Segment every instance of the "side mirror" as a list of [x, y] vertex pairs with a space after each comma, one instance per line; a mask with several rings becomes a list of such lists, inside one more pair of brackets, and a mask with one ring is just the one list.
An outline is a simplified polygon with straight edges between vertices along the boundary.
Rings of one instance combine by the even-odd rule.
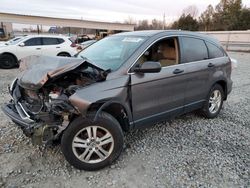
[[23, 42], [19, 44], [20, 47], [24, 47], [25, 45]]
[[146, 61], [148, 62], [144, 62], [140, 67], [136, 67], [134, 70], [134, 72], [141, 73], [157, 73], [161, 71], [161, 64], [158, 62], [150, 61]]

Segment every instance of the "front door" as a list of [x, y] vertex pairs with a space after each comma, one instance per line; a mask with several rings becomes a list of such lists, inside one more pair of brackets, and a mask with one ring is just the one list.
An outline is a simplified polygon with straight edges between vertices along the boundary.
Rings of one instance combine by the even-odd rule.
[[25, 41], [21, 43], [24, 43], [24, 46], [21, 46], [17, 45], [16, 51], [16, 55], [19, 59], [24, 58], [28, 56], [35, 55], [42, 55], [42, 48], [43, 50], [42, 42], [40, 37], [35, 37], [28, 39]]
[[184, 99], [186, 87], [186, 64], [179, 64], [179, 55], [178, 38], [166, 38], [156, 42], [149, 48], [145, 52], [138, 60], [132, 68], [138, 66], [147, 61], [155, 61], [161, 63], [162, 69], [159, 73], [131, 73], [131, 87], [133, 112], [133, 116], [135, 125], [142, 125], [162, 120], [168, 118], [169, 116], [176, 115], [183, 112]]

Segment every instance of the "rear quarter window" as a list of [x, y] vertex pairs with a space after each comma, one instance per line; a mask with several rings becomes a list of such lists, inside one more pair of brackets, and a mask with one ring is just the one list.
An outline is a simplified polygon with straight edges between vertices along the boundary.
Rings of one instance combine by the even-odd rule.
[[189, 37], [182, 37], [182, 63], [186, 63], [190, 62], [199, 61], [203, 60], [208, 59], [208, 51], [206, 45], [204, 41], [200, 39]]
[[62, 44], [64, 41], [65, 40], [61, 38], [57, 38], [58, 42], [58, 44]]
[[209, 56], [210, 59], [215, 58], [223, 57], [225, 55], [224, 53], [220, 48], [213, 44], [209, 42], [206, 42], [207, 48], [208, 48]]

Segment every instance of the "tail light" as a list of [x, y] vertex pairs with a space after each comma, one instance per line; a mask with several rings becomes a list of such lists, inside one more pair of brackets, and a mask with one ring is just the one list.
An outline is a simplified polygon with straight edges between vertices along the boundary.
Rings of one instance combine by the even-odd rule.
[[230, 57], [229, 58], [229, 62], [231, 70], [232, 73], [233, 68], [232, 61]]
[[74, 43], [73, 43], [69, 46], [73, 47], [77, 47], [78, 46]]
[[231, 68], [232, 70], [237, 68], [238, 66], [238, 61], [235, 59], [230, 58], [231, 64]]

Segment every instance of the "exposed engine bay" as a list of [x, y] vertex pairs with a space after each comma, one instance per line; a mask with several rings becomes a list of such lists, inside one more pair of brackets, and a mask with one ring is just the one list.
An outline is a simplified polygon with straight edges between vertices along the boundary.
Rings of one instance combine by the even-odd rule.
[[[84, 63], [72, 64], [73, 68], [71, 69], [68, 64], [60, 64], [63, 65], [52, 69], [46, 70], [44, 78], [37, 84], [31, 83], [35, 80], [29, 80], [33, 78], [25, 78], [25, 71], [22, 76], [15, 80], [10, 88], [10, 92], [13, 98], [12, 102], [13, 106], [9, 107], [14, 109], [27, 124], [27, 126], [23, 125], [19, 125], [23, 130], [26, 136], [31, 137], [33, 144], [37, 145], [46, 144], [50, 144], [59, 137], [61, 132], [66, 128], [71, 119], [80, 114], [80, 112], [70, 103], [69, 98], [72, 95], [79, 89], [85, 87], [94, 83], [104, 81], [109, 71], [105, 71], [85, 61]], [[20, 124], [19, 120], [14, 121], [15, 123]], [[58, 74], [59, 70], [61, 74]]]

